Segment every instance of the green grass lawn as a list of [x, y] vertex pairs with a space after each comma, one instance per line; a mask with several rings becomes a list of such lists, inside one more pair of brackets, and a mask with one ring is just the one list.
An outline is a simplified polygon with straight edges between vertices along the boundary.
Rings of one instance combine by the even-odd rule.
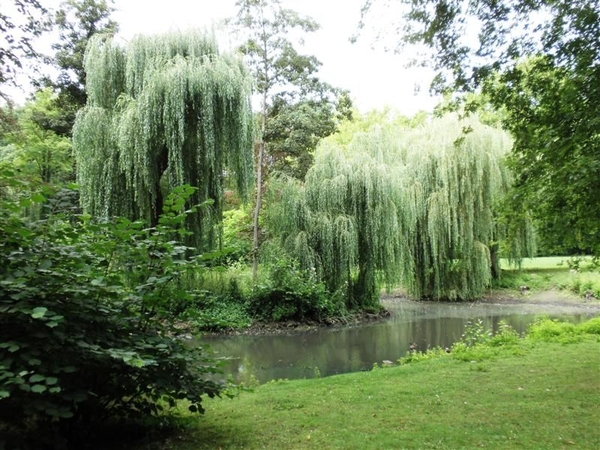
[[[562, 269], [569, 270], [568, 262], [575, 259], [575, 258], [567, 256], [549, 256], [551, 257], [546, 257], [524, 258], [521, 263], [521, 268], [525, 270], [538, 269]], [[589, 256], [579, 257], [580, 263], [580, 269], [587, 269], [590, 267], [592, 260]], [[501, 264], [502, 269], [515, 269], [509, 264], [508, 260], [502, 259]]]
[[494, 282], [494, 288], [513, 290], [518, 291], [523, 285], [533, 291], [542, 291], [554, 289], [560, 290], [591, 299], [600, 299], [600, 271], [590, 268], [591, 258], [582, 259], [579, 270], [572, 270], [567, 263], [569, 257], [537, 257], [522, 260], [522, 268], [511, 267], [505, 259], [500, 262], [503, 269], [502, 278]]
[[507, 350], [494, 350], [495, 357], [458, 358], [453, 354], [395, 367], [318, 379], [273, 382], [256, 388], [253, 392], [245, 392], [235, 399], [215, 399], [206, 402], [206, 415], [197, 419], [184, 415], [184, 428], [167, 440], [138, 448], [141, 449], [317, 449], [470, 449], [477, 448], [500, 449], [560, 449], [565, 448], [600, 449], [600, 345], [598, 336], [589, 337], [570, 344], [523, 341]]

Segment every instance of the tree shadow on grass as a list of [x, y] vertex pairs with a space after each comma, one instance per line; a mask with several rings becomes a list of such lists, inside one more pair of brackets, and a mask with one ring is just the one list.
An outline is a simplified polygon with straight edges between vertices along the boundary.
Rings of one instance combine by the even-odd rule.
[[128, 444], [110, 447], [116, 450], [189, 450], [243, 448], [247, 448], [249, 440], [246, 436], [249, 431], [236, 427], [232, 428], [224, 425], [204, 422], [203, 417], [187, 417], [177, 419], [178, 425], [158, 433], [154, 430], [150, 430], [149, 434], [137, 440], [134, 445]]

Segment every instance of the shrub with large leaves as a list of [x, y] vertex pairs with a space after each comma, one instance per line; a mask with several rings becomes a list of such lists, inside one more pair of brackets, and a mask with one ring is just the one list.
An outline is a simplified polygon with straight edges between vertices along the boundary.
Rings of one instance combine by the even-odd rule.
[[62, 429], [78, 428], [105, 418], [129, 418], [158, 413], [165, 405], [174, 406], [178, 399], [187, 399], [191, 411], [202, 411], [202, 395], [216, 396], [223, 386], [210, 380], [208, 374], [216, 371], [215, 363], [204, 348], [190, 348], [174, 337], [164, 319], [168, 304], [185, 298], [189, 294], [178, 288], [180, 276], [187, 271], [201, 269], [196, 259], [188, 257], [188, 249], [178, 243], [184, 232], [182, 227], [185, 217], [182, 207], [192, 188], [183, 187], [168, 198], [165, 212], [157, 228], [147, 229], [140, 223], [121, 219], [108, 223], [95, 223], [85, 216], [76, 221], [56, 216], [30, 224], [19, 215], [21, 204], [1, 199], [0, 211], [0, 422], [17, 426], [24, 423], [61, 423]]

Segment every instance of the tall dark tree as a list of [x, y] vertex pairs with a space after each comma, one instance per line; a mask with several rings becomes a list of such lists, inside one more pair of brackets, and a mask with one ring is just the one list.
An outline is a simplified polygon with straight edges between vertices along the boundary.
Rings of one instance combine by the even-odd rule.
[[229, 22], [239, 35], [243, 42], [240, 48], [255, 77], [256, 91], [261, 96], [260, 119], [260, 138], [257, 144], [257, 194], [254, 216], [254, 229], [253, 274], [256, 279], [258, 263], [259, 231], [259, 215], [261, 210], [264, 179], [268, 170], [275, 168], [303, 178], [312, 160], [312, 154], [319, 139], [333, 133], [336, 128], [336, 114], [350, 114], [351, 103], [348, 94], [321, 81], [316, 74], [321, 64], [314, 56], [302, 55], [296, 49], [291, 39], [291, 34], [315, 32], [320, 26], [311, 18], [302, 16], [293, 10], [282, 8], [280, 0], [238, 0], [236, 4], [238, 11], [237, 16]]
[[[389, 2], [368, 0], [363, 9], [363, 26], [368, 23], [370, 10], [385, 5], [392, 8], [399, 20], [395, 25], [400, 32], [398, 51], [411, 44], [423, 44], [430, 51], [422, 61], [430, 61], [438, 72], [434, 88], [441, 91], [469, 92], [481, 89], [493, 105], [504, 110], [504, 126], [513, 133], [515, 140], [512, 163], [517, 176], [516, 189], [523, 203], [534, 212], [548, 246], [557, 251], [590, 251], [600, 255], [600, 122], [600, 2], [596, 0], [521, 0], [517, 1], [457, 0], [414, 1], [400, 0]], [[480, 39], [465, 39], [466, 33]]]
[[54, 131], [62, 135], [67, 135], [71, 133], [77, 110], [85, 106], [87, 97], [85, 88], [86, 80], [86, 73], [84, 69], [84, 56], [87, 44], [94, 35], [99, 34], [110, 36], [114, 35], [118, 30], [118, 24], [110, 18], [113, 11], [113, 0], [65, 0], [55, 15], [54, 25], [59, 34], [59, 41], [51, 46], [56, 53], [48, 59], [59, 71], [58, 75], [54, 78], [47, 77], [42, 80], [42, 84], [53, 88], [58, 94], [56, 101], [58, 108], [63, 111], [65, 126]]

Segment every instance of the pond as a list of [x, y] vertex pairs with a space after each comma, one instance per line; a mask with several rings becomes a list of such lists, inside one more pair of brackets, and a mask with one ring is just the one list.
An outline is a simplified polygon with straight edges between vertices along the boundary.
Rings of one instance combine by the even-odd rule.
[[310, 378], [359, 371], [371, 370], [374, 364], [387, 360], [395, 362], [407, 353], [412, 343], [421, 351], [437, 346], [448, 347], [459, 340], [469, 320], [481, 319], [486, 329], [496, 330], [500, 321], [505, 321], [519, 333], [523, 333], [536, 318], [542, 316], [578, 323], [600, 314], [600, 307], [581, 304], [515, 304], [414, 302], [404, 299], [383, 300], [384, 306], [392, 313], [388, 319], [356, 326], [321, 328], [309, 331], [270, 335], [222, 336], [202, 339], [214, 349], [219, 357], [230, 357], [223, 370], [237, 382], [256, 382], [262, 383], [275, 379], [287, 379]]

